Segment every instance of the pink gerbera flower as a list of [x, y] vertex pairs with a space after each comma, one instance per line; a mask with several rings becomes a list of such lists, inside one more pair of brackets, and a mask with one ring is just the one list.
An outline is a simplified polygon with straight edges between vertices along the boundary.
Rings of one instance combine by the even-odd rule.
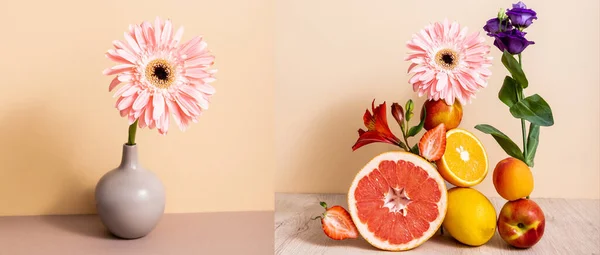
[[408, 80], [420, 97], [427, 94], [429, 100], [443, 100], [450, 105], [457, 99], [462, 104], [470, 103], [479, 89], [487, 86], [487, 80], [491, 74], [490, 68], [492, 58], [488, 55], [491, 47], [485, 44], [485, 39], [477, 33], [467, 34], [467, 28], [461, 28], [459, 24], [455, 22], [451, 24], [446, 20], [442, 23], [436, 23], [428, 25], [417, 34], [413, 35], [413, 39], [407, 42], [407, 47], [412, 51], [405, 59], [412, 62], [407, 72], [415, 74]]
[[184, 131], [190, 122], [197, 122], [204, 109], [208, 109], [210, 96], [215, 93], [215, 89], [208, 84], [216, 80], [212, 77], [216, 70], [207, 70], [214, 63], [214, 58], [207, 49], [207, 45], [200, 37], [196, 37], [187, 42], [180, 44], [184, 29], [180, 27], [174, 34], [171, 20], [162, 21], [157, 17], [153, 25], [147, 21], [139, 25], [130, 25], [129, 31], [124, 33], [125, 41], [113, 41], [114, 48], [105, 53], [108, 58], [119, 64], [103, 71], [105, 75], [116, 75], [109, 86], [109, 92], [121, 83], [125, 84], [115, 92], [114, 97], [118, 97], [116, 107], [123, 117], [128, 116], [130, 126], [137, 121], [140, 128], [148, 127], [152, 130], [155, 126], [161, 134], [166, 134], [168, 130], [170, 115], [172, 115], [177, 125]]

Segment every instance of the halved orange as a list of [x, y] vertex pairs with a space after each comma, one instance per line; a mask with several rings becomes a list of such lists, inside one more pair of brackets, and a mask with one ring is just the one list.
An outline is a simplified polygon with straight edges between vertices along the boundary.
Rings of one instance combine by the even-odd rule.
[[475, 135], [463, 129], [456, 128], [448, 131], [446, 134], [446, 146], [444, 154], [441, 159], [436, 162], [438, 170], [444, 179], [455, 186], [464, 187], [470, 187], [481, 183], [486, 176], [488, 171], [488, 160], [486, 152], [482, 144]]

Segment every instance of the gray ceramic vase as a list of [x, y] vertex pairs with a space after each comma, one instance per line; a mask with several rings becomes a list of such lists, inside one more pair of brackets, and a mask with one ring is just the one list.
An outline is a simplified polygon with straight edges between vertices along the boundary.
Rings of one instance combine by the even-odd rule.
[[156, 175], [145, 169], [139, 164], [137, 146], [123, 145], [123, 149], [122, 160], [120, 166], [104, 175], [99, 181], [95, 190], [95, 195], [97, 212], [101, 220], [108, 230], [116, 236], [127, 239], [133, 239], [143, 237], [152, 231], [157, 224], [164, 213], [165, 203], [165, 193], [163, 185]]

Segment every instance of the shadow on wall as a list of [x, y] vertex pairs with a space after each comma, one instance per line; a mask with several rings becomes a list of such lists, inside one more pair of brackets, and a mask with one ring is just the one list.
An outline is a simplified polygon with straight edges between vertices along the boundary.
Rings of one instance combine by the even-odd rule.
[[55, 112], [42, 101], [5, 112], [0, 118], [0, 215], [40, 215], [74, 213], [93, 213], [95, 209], [93, 193], [93, 188], [85, 185], [91, 182], [75, 164], [76, 160], [73, 155], [80, 145], [76, 144], [77, 134], [76, 128], [69, 124], [78, 121], [72, 117]]

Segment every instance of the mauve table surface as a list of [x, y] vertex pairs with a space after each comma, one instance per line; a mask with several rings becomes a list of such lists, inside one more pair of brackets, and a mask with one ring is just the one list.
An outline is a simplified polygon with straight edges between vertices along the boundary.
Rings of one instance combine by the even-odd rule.
[[272, 211], [263, 211], [259, 212], [231, 212], [176, 214], [165, 214], [153, 232], [143, 238], [132, 240], [121, 240], [108, 233], [96, 215], [40, 216], [20, 216], [0, 217], [0, 254], [13, 255], [50, 255], [54, 254], [67, 255], [105, 255], [173, 255], [204, 254], [208, 255], [233, 254], [263, 255], [274, 253], [274, 231], [273, 227], [274, 215]]

